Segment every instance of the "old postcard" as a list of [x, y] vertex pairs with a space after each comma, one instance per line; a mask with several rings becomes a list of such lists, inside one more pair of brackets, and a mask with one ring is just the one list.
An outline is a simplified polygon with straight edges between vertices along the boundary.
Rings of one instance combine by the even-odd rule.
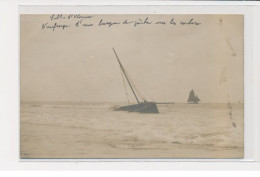
[[20, 154], [21, 159], [58, 158], [101, 158], [105, 159], [110, 158], [149, 158], [153, 159], [190, 158], [244, 158], [244, 16], [239, 14], [227, 15], [223, 14], [183, 15], [169, 14], [165, 15], [137, 14], [102, 14], [59, 14], [31, 15], [21, 14], [20, 19]]

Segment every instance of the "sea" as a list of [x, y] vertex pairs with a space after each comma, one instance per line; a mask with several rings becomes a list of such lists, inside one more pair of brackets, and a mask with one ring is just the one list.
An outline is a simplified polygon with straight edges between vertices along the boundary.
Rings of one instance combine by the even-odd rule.
[[74, 102], [22, 102], [20, 108], [20, 158], [23, 159], [227, 159], [236, 159], [243, 158], [244, 152], [244, 104], [217, 103], [185, 104], [187, 103], [164, 104], [158, 104], [159, 114], [145, 114], [132, 112], [114, 111], [116, 107], [127, 105], [124, 103], [96, 103]]

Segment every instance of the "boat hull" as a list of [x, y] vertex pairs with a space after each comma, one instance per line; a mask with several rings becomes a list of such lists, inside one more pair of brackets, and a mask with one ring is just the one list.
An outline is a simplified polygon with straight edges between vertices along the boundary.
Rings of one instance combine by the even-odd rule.
[[159, 113], [157, 106], [155, 102], [144, 102], [142, 103], [132, 105], [124, 106], [123, 106], [116, 109], [114, 110], [117, 111], [126, 111], [131, 112], [148, 113]]
[[198, 104], [198, 101], [193, 101], [195, 102], [189, 102], [186, 104]]

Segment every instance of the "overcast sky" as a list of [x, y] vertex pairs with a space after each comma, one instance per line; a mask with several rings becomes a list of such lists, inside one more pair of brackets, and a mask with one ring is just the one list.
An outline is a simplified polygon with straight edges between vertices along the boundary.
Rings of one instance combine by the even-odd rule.
[[[190, 90], [193, 89], [202, 102], [243, 102], [243, 27], [243, 15], [95, 15], [91, 18], [82, 20], [87, 24], [94, 24], [94, 26], [82, 27], [75, 27], [76, 19], [70, 20], [63, 19], [50, 21], [50, 15], [21, 15], [21, 100], [26, 101], [75, 101], [98, 102], [121, 102], [127, 101], [119, 66], [112, 49], [114, 47], [123, 65], [138, 88], [149, 101], [152, 97], [157, 102], [169, 101], [178, 102], [186, 102]], [[139, 25], [135, 27], [131, 24], [126, 25], [98, 26], [99, 20], [115, 22], [131, 21], [147, 18], [153, 23], [149, 25]], [[51, 25], [55, 23], [71, 25], [68, 29], [41, 29], [44, 23]], [[179, 25], [180, 21], [188, 22], [191, 18], [201, 25]], [[158, 21], [166, 21], [166, 25], [153, 24]], [[128, 87], [131, 102], [135, 100]], [[173, 18], [177, 25], [168, 23]]]

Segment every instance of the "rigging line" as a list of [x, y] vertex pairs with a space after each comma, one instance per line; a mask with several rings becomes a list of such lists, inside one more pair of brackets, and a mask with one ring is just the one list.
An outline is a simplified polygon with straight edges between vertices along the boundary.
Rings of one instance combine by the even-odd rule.
[[128, 103], [129, 105], [129, 99], [127, 91], [124, 77], [122, 72], [120, 68], [120, 73], [122, 77], [124, 88], [126, 95]]
[[[144, 101], [147, 99], [143, 96], [142, 96], [141, 92], [137, 89], [136, 85], [132, 78], [133, 77], [129, 77], [130, 82], [131, 82], [134, 89], [137, 93], [140, 98]], [[129, 76], [128, 72], [125, 70], [126, 74]]]
[[143, 96], [142, 96], [141, 92], [138, 90], [136, 85], [134, 83], [133, 85], [134, 87], [139, 96], [139, 98], [140, 96], [142, 100], [145, 101], [147, 99]]
[[[140, 86], [136, 80], [135, 81], [134, 77], [129, 77], [129, 81], [130, 80], [134, 88], [138, 95], [143, 101], [147, 100], [145, 96], [148, 96], [148, 98], [154, 101], [154, 99], [147, 93], [149, 92], [147, 92], [141, 87]], [[129, 76], [129, 75], [126, 69], [125, 70], [126, 74]]]
[[124, 68], [121, 63], [117, 55], [117, 53], [116, 53], [114, 48], [112, 48], [115, 54], [119, 64], [122, 70], [122, 72], [123, 72], [128, 83], [135, 97], [137, 102], [138, 102], [138, 105], [140, 103], [136, 95], [136, 94], [133, 89], [131, 84], [125, 72]]
[[125, 80], [123, 75], [123, 71], [121, 70], [121, 66], [119, 65], [120, 74], [122, 78], [123, 82], [123, 84], [125, 92], [127, 99], [129, 105], [129, 98], [128, 93], [126, 87]]
[[146, 92], [143, 88], [143, 92], [145, 92], [145, 93], [149, 98], [150, 99], [153, 101], [155, 100], [150, 96], [148, 92]]
[[[137, 86], [141, 91], [142, 94], [143, 92], [146, 97], [147, 95], [149, 99], [154, 101], [154, 99], [150, 96], [146, 90], [141, 87], [140, 86], [137, 81], [136, 83], [135, 81], [135, 83]], [[147, 99], [143, 96], [143, 97], [145, 100]]]
[[[146, 91], [144, 91], [144, 88], [143, 90], [141, 86], [140, 88], [140, 86], [136, 80], [134, 80], [135, 82], [132, 81], [132, 83], [135, 83], [133, 84], [135, 89], [139, 95], [142, 99], [144, 102], [146, 99], [145, 96], [146, 96], [148, 96], [151, 100], [151, 96], [150, 98], [149, 93], [148, 95]], [[144, 93], [145, 93], [145, 95], [144, 97]], [[138, 86], [138, 90], [137, 88]]]

